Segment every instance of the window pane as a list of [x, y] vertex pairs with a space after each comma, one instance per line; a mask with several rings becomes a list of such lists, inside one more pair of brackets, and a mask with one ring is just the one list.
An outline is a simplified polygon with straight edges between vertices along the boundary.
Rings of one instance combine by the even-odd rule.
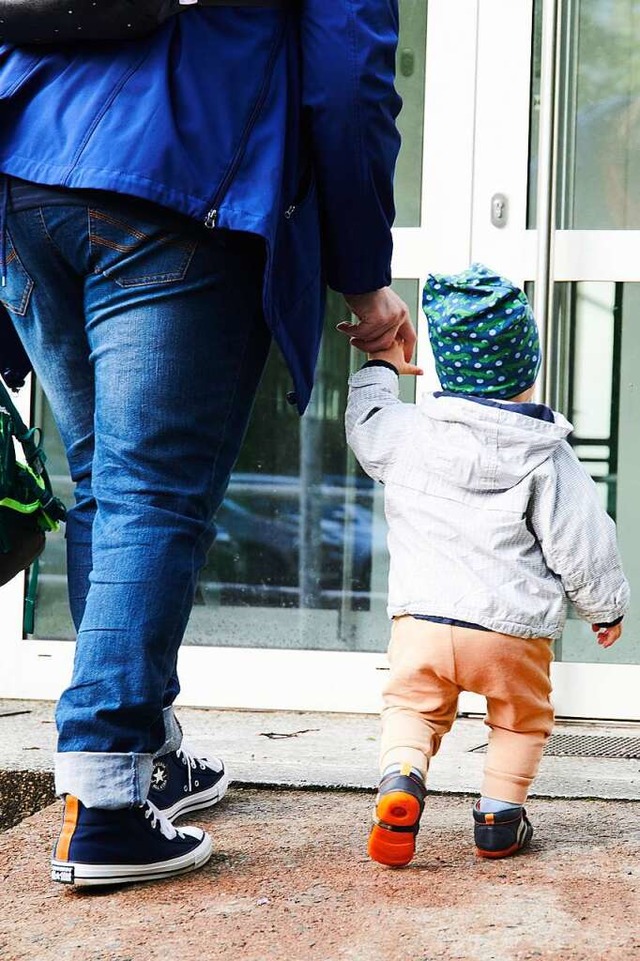
[[[289, 375], [278, 353], [273, 350], [243, 450], [218, 517], [218, 539], [201, 577], [198, 601], [191, 617], [185, 644], [336, 650], [384, 650], [389, 637], [385, 610], [388, 566], [381, 487], [365, 476], [345, 444], [343, 423], [349, 372], [362, 364], [364, 357], [352, 351], [346, 338], [335, 333], [335, 325], [347, 315], [342, 297], [329, 293], [325, 335], [311, 405], [302, 419], [282, 400], [289, 386]], [[409, 303], [415, 318], [418, 308], [418, 281], [399, 281], [393, 286]], [[404, 391], [413, 391], [412, 382], [405, 378]]]
[[[557, 225], [564, 229], [595, 229], [640, 228], [640, 54], [637, 40], [640, 33], [640, 2], [636, 0], [568, 0], [562, 7], [562, 23], [558, 85], [558, 132]], [[535, 189], [538, 99], [540, 80], [540, 30], [543, 0], [534, 0], [535, 16], [531, 124], [530, 208], [529, 227], [535, 227]]]
[[[35, 614], [35, 628], [34, 637], [47, 639], [74, 640], [75, 632], [68, 607], [66, 572], [66, 543], [64, 537], [64, 524], [59, 531], [47, 534], [45, 549], [39, 560]], [[44, 447], [47, 458], [46, 464], [54, 492], [68, 507], [73, 499], [73, 485], [69, 476], [64, 449], [48, 404], [33, 376], [33, 423], [41, 427]]]
[[[364, 475], [345, 443], [343, 422], [349, 372], [362, 364], [364, 356], [351, 350], [347, 338], [335, 332], [335, 324], [349, 316], [343, 298], [330, 292], [327, 309], [326, 329], [311, 406], [303, 418], [285, 401], [291, 378], [277, 350], [273, 349], [259, 393], [248, 434], [217, 520], [218, 536], [201, 576], [185, 643], [200, 645], [348, 650], [384, 650], [388, 640], [386, 597], [388, 568], [381, 488]], [[36, 611], [36, 637], [44, 639], [72, 639], [74, 635], [66, 598], [66, 567], [63, 534], [49, 535], [41, 564]], [[61, 444], [46, 403], [36, 418], [42, 423], [55, 489], [70, 503], [71, 489]], [[400, 280], [393, 286], [408, 303], [415, 319], [420, 304], [417, 280]], [[413, 379], [402, 378], [403, 399], [413, 400]]]
[[[640, 324], [636, 323], [640, 307], [640, 284], [603, 282], [556, 283], [554, 331], [548, 348], [554, 403], [575, 426], [571, 441], [578, 456], [595, 481], [605, 508], [616, 522], [620, 547], [628, 579], [634, 584], [640, 567], [640, 514], [638, 510], [638, 472], [640, 468], [640, 446], [637, 441], [637, 425], [640, 421], [640, 411], [635, 372], [640, 355]], [[596, 644], [590, 625], [578, 619], [571, 607], [563, 639], [556, 647], [556, 658], [563, 661], [615, 663], [637, 663], [637, 639], [640, 628], [640, 613], [636, 599], [632, 597], [632, 609], [625, 619], [623, 639], [606, 652]]]

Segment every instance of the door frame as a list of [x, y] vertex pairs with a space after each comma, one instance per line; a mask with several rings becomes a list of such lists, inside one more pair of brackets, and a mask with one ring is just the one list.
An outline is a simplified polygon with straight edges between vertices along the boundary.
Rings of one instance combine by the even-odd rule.
[[[526, 228], [526, 179], [528, 164], [532, 0], [429, 0], [425, 84], [425, 147], [423, 151], [421, 227], [394, 229], [393, 278], [418, 280], [421, 288], [429, 271], [456, 272], [475, 259], [491, 263], [519, 283], [535, 278], [537, 233]], [[244, 648], [183, 646], [178, 660], [182, 686], [179, 703], [196, 706], [264, 710], [310, 710], [377, 714], [387, 666], [385, 654]], [[4, 637], [0, 646], [0, 697], [55, 700], [70, 679], [75, 644], [68, 642], [22, 639], [24, 578], [18, 577], [0, 593], [0, 620]], [[552, 669], [556, 712], [567, 717], [624, 720], [638, 717], [637, 693], [640, 666], [556, 663]], [[627, 280], [638, 270], [636, 252], [640, 238], [636, 232], [576, 232], [556, 235], [555, 279], [588, 279]], [[424, 318], [418, 316], [418, 361], [426, 373], [417, 383], [417, 396], [438, 386]], [[508, 149], [489, 149], [497, 102], [511, 119]], [[509, 196], [509, 221], [506, 229], [491, 228], [489, 216], [491, 198], [498, 191]], [[483, 713], [484, 699], [467, 693], [460, 701], [461, 713]], [[28, 387], [18, 397], [26, 415]], [[495, 49], [501, 50], [501, 69], [496, 69]], [[505, 60], [511, 81], [504, 84]]]

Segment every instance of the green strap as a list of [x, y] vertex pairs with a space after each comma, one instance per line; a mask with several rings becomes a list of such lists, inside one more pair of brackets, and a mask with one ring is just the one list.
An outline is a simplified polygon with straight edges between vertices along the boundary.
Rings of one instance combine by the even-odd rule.
[[33, 635], [35, 627], [35, 610], [39, 572], [39, 558], [36, 558], [31, 565], [28, 587], [25, 597], [24, 606], [24, 633]]
[[45, 467], [46, 456], [43, 449], [36, 441], [37, 436], [39, 440], [40, 433], [37, 428], [28, 428], [23, 421], [4, 384], [0, 377], [0, 404], [12, 417], [14, 434], [21, 443], [27, 463], [33, 472], [43, 483], [43, 488], [36, 491], [34, 484], [32, 488], [39, 500], [43, 509], [57, 521], [66, 519], [66, 509], [60, 500], [54, 496], [50, 480]]
[[[57, 529], [57, 522], [66, 518], [66, 509], [60, 500], [54, 496], [49, 478], [45, 466], [45, 454], [38, 442], [41, 432], [36, 428], [27, 428], [0, 377], [0, 406], [4, 408], [11, 417], [13, 433], [22, 445], [28, 468], [23, 468], [22, 481], [26, 488], [38, 502], [42, 511], [41, 522], [44, 529]], [[35, 627], [35, 610], [39, 576], [39, 557], [32, 562], [24, 604], [24, 630], [26, 634], [33, 634]]]
[[15, 435], [22, 445], [28, 464], [37, 475], [46, 477], [46, 472], [44, 466], [46, 458], [43, 450], [36, 442], [35, 438], [40, 434], [37, 428], [28, 428], [22, 419], [6, 388], [0, 378], [0, 404], [11, 416]]

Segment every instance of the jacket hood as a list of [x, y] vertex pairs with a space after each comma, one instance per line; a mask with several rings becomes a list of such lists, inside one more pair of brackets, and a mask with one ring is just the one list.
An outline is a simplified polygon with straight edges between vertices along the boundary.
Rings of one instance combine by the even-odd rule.
[[429, 446], [435, 455], [433, 462], [435, 471], [446, 473], [447, 482], [467, 490], [486, 491], [509, 490], [550, 457], [572, 431], [573, 427], [562, 414], [554, 411], [554, 423], [530, 416], [508, 406], [491, 406], [466, 397], [427, 394], [419, 405], [420, 412], [428, 421]]

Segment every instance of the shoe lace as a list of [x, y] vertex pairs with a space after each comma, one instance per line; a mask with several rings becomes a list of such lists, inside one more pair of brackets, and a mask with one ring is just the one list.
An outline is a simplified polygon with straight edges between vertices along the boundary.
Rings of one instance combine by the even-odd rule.
[[159, 829], [163, 836], [168, 840], [172, 840], [181, 833], [171, 823], [158, 809], [153, 803], [147, 800], [144, 806], [144, 817], [151, 820], [151, 827], [154, 829]]
[[208, 760], [196, 756], [182, 744], [176, 751], [176, 756], [186, 765], [187, 771], [187, 780], [189, 793], [192, 789], [192, 771], [198, 767], [203, 771], [208, 769], [212, 771], [216, 772], [220, 769]]

